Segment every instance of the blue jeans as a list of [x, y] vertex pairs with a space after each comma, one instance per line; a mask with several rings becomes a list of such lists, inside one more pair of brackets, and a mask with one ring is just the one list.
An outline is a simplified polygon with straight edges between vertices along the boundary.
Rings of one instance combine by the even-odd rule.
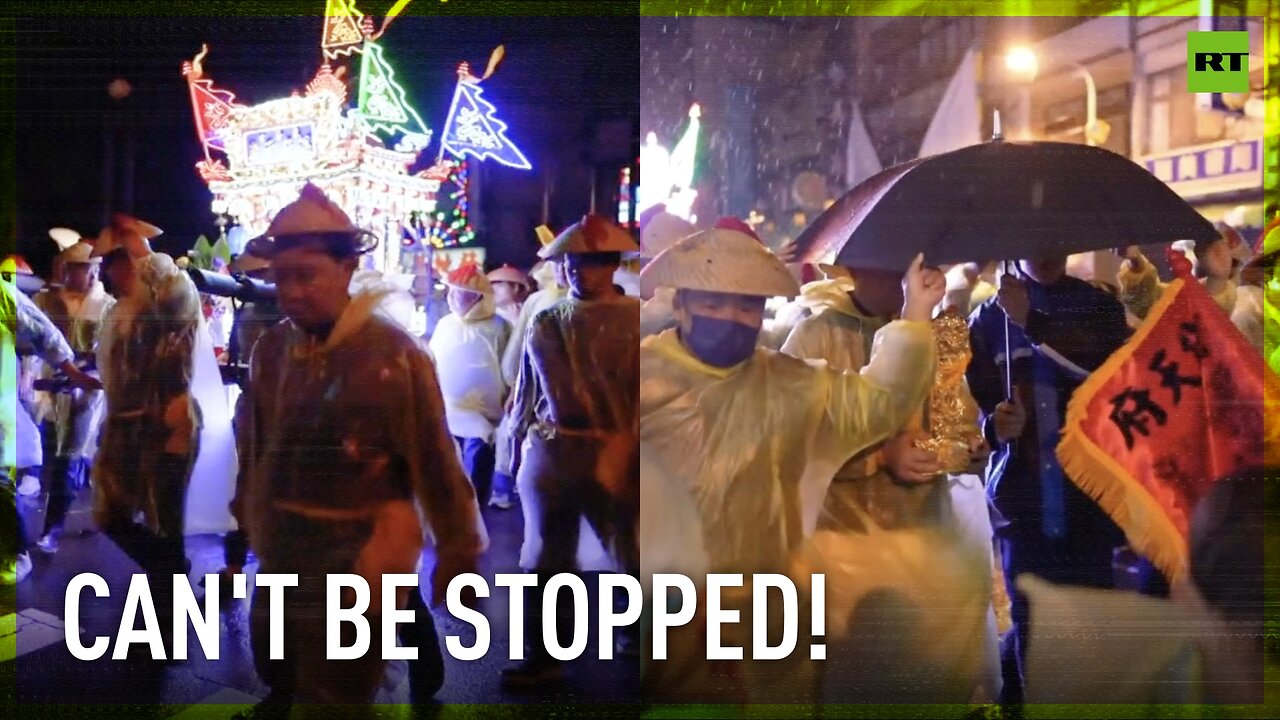
[[468, 477], [473, 485], [479, 505], [483, 508], [489, 501], [495, 472], [496, 452], [494, 445], [478, 438], [464, 438], [455, 436], [454, 438], [461, 451], [463, 465]]

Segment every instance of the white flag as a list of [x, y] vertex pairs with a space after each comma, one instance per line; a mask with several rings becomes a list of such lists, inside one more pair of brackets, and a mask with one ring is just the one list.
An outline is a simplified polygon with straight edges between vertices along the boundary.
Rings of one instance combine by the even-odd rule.
[[849, 124], [845, 176], [847, 189], [851, 189], [883, 169], [865, 124], [859, 105], [855, 100]]
[[977, 76], [977, 53], [970, 48], [948, 86], [936, 112], [926, 132], [917, 157], [925, 157], [955, 150], [982, 142], [980, 125], [981, 117]]

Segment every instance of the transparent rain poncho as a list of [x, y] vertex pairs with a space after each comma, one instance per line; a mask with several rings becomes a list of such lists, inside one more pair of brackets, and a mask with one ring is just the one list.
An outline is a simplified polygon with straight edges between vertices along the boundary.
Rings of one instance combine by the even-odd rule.
[[513, 325], [509, 343], [503, 352], [502, 365], [504, 379], [509, 386], [515, 386], [521, 362], [525, 339], [530, 325], [535, 316], [567, 297], [568, 293], [564, 288], [551, 284], [545, 288], [532, 293], [521, 307], [517, 322]]
[[[700, 571], [714, 573], [780, 573], [796, 576], [807, 604], [801, 552], [835, 471], [857, 452], [896, 433], [921, 404], [932, 376], [935, 353], [932, 330], [926, 323], [893, 323], [881, 332], [873, 359], [861, 374], [834, 370], [761, 348], [746, 362], [729, 370], [710, 367], [688, 353], [674, 330], [646, 339], [641, 348], [641, 455], [646, 471], [642, 479], [642, 573]], [[811, 686], [812, 664], [805, 658], [784, 663], [723, 663], [706, 661], [698, 620], [669, 634], [672, 659], [647, 666], [645, 684], [665, 700], [733, 702], [799, 700], [796, 694]], [[726, 607], [750, 613], [750, 589], [724, 599]]]
[[[529, 325], [537, 314], [549, 308], [567, 296], [567, 290], [555, 284], [550, 264], [544, 264], [540, 270], [545, 279], [549, 277], [544, 288], [531, 294], [521, 307], [516, 321], [512, 326], [508, 341], [502, 351], [501, 363], [502, 377], [507, 386], [514, 389], [519, 372]], [[508, 412], [499, 424], [495, 437], [495, 468], [497, 472], [513, 476], [513, 451]]]
[[[897, 484], [881, 465], [878, 445], [842, 467], [830, 488], [811, 544], [811, 566], [827, 575], [828, 632], [835, 640], [826, 667], [825, 699], [832, 702], [904, 701], [965, 703], [979, 699], [994, 703], [998, 696], [1000, 670], [994, 617], [991, 607], [993, 579], [992, 532], [983, 480], [975, 474], [953, 475], [926, 485]], [[833, 369], [860, 370], [875, 329], [885, 321], [858, 314], [844, 287], [821, 288], [806, 286], [810, 300], [826, 296], [819, 313], [800, 322], [783, 349], [803, 359], [828, 361]], [[978, 435], [976, 402], [968, 402], [973, 435]]]
[[206, 346], [216, 370], [211, 341], [204, 326], [200, 298], [193, 283], [168, 255], [153, 253], [134, 261], [137, 287], [107, 311], [99, 344], [98, 366], [107, 396], [107, 411], [92, 472], [95, 494], [95, 519], [101, 528], [130, 524], [141, 511], [150, 530], [162, 536], [178, 537], [184, 532], [185, 498], [201, 437], [201, 412], [192, 390], [196, 351]]
[[625, 295], [605, 300], [591, 301], [569, 298], [537, 316], [530, 326], [510, 412], [510, 428], [515, 442], [522, 442], [522, 460], [517, 477], [525, 518], [525, 539], [521, 553], [521, 567], [542, 570], [636, 570], [635, 524], [638, 511], [638, 473], [635, 449], [640, 300]]
[[[240, 416], [242, 469], [234, 505], [236, 514], [264, 568], [298, 568], [300, 572], [356, 572], [370, 578], [375, 597], [380, 573], [415, 572], [426, 532], [432, 536], [442, 562], [476, 555], [487, 543], [473, 489], [461, 468], [445, 423], [444, 406], [434, 367], [425, 348], [382, 313], [379, 304], [387, 295], [386, 289], [367, 291], [353, 298], [326, 341], [320, 342], [286, 321], [268, 331], [259, 340], [251, 361], [251, 393]], [[292, 550], [327, 544], [332, 552], [316, 558]], [[306, 526], [310, 536], [282, 531]], [[426, 519], [426, 529], [420, 526], [418, 512]]]

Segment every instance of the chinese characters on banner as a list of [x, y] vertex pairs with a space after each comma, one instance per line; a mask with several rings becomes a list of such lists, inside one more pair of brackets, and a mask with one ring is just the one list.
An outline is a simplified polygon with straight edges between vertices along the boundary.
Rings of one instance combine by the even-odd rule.
[[1150, 559], [1171, 580], [1182, 577], [1187, 568], [1187, 531], [1195, 501], [1206, 494], [1215, 480], [1276, 460], [1277, 425], [1265, 421], [1271, 415], [1280, 381], [1197, 281], [1180, 277], [1169, 286], [1138, 333], [1077, 391], [1070, 404], [1064, 435], [1057, 453], [1065, 472], [1119, 524], [1135, 549]]

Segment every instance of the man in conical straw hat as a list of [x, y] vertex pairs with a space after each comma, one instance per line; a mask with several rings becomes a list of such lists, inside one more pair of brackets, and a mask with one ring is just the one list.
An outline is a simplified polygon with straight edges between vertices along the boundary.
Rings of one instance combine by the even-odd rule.
[[495, 430], [502, 418], [508, 387], [503, 380], [500, 364], [501, 353], [509, 339], [510, 325], [495, 313], [493, 286], [475, 263], [467, 263], [449, 273], [445, 281], [448, 291], [447, 299], [451, 312], [438, 323], [429, 344], [439, 375], [449, 429], [459, 447], [465, 468], [482, 506], [489, 502], [492, 488], [495, 458]]
[[[59, 284], [63, 276], [63, 257], [61, 253], [86, 240], [77, 232], [69, 228], [57, 227], [49, 229], [49, 235], [52, 241], [57, 245], [59, 253], [54, 259], [51, 272], [52, 284]], [[91, 241], [88, 241], [91, 246]]]
[[518, 319], [521, 307], [529, 295], [529, 279], [527, 275], [516, 268], [509, 265], [504, 265], [488, 273], [487, 278], [494, 291], [494, 297], [497, 314], [513, 326]]
[[[517, 477], [525, 520], [525, 538], [521, 553], [521, 568], [536, 572], [542, 585], [554, 573], [582, 571], [639, 572], [635, 527], [638, 520], [638, 458], [635, 454], [639, 299], [623, 295], [612, 282], [623, 253], [639, 250], [629, 233], [600, 216], [589, 215], [564, 230], [544, 251], [546, 257], [562, 257], [571, 296], [535, 316], [528, 331], [509, 417], [513, 443], [519, 448]], [[559, 638], [567, 637], [574, 627], [572, 607], [542, 608], [542, 586], [526, 593], [530, 652], [525, 662], [504, 672], [504, 685], [515, 690], [562, 678], [562, 666], [547, 652], [542, 613], [554, 612]], [[601, 543], [608, 552], [603, 558], [595, 550]]]
[[371, 624], [377, 628], [386, 608], [414, 608], [415, 622], [400, 627], [404, 643], [424, 647], [429, 656], [410, 665], [410, 696], [425, 703], [441, 680], [434, 626], [417, 588], [402, 588], [396, 597], [381, 597], [383, 573], [416, 573], [426, 536], [434, 538], [438, 560], [432, 577], [433, 600], [440, 601], [451, 579], [474, 570], [487, 541], [473, 490], [461, 467], [446, 424], [444, 404], [433, 363], [421, 343], [378, 309], [390, 287], [375, 286], [352, 297], [348, 292], [361, 254], [377, 246], [370, 234], [356, 226], [322, 191], [308, 182], [297, 200], [277, 213], [265, 235], [251, 242], [251, 252], [270, 260], [285, 321], [262, 334], [253, 352], [241, 435], [242, 469], [233, 508], [265, 573], [298, 573], [301, 584], [289, 592], [283, 660], [270, 660], [268, 604], [264, 595], [253, 603], [251, 626], [257, 672], [272, 687], [271, 701], [366, 704], [372, 701], [385, 667], [375, 644], [363, 657], [347, 661], [326, 660], [325, 575], [355, 572], [369, 581]]
[[[169, 255], [154, 252], [148, 242], [162, 233], [158, 228], [129, 215], [116, 213], [94, 242], [91, 257], [102, 258], [102, 272], [108, 289], [117, 300], [105, 316], [96, 359], [106, 391], [107, 410], [92, 471], [95, 519], [99, 527], [147, 572], [164, 636], [170, 635], [174, 574], [184, 574], [190, 566], [184, 551], [187, 500], [200, 444], [203, 414], [194, 392], [200, 342], [204, 342], [212, 364], [212, 348], [203, 325], [200, 299], [194, 284]], [[235, 471], [234, 466], [223, 469], [229, 485]], [[140, 512], [143, 524], [134, 524]]]
[[[700, 535], [708, 573], [785, 573], [802, 580], [808, 575], [794, 564], [805, 537], [813, 530], [824, 494], [836, 469], [859, 451], [898, 432], [923, 401], [936, 360], [930, 314], [945, 290], [940, 274], [924, 270], [918, 257], [907, 274], [903, 320], [883, 328], [870, 361], [861, 374], [810, 364], [758, 346], [766, 298], [794, 296], [799, 288], [783, 263], [753, 238], [735, 230], [711, 229], [682, 240], [655, 259], [641, 274], [645, 282], [676, 289], [676, 328], [644, 340], [640, 352], [640, 451], [665, 477], [643, 477], [642, 548], [645, 574], [689, 567], [686, 558], [661, 557], [644, 550], [650, 547], [698, 546], [697, 542], [646, 541], [676, 533]], [[791, 702], [811, 696], [814, 671], [803, 647], [791, 662], [706, 661], [705, 620], [699, 618], [668, 633], [669, 659], [648, 664], [642, 688], [654, 702]], [[649, 492], [689, 503], [701, 526], [676, 528], [663, 521], [686, 514], [648, 505]], [[723, 606], [742, 612], [740, 628], [751, 628], [751, 589], [720, 594]], [[749, 636], [726, 638], [725, 646], [750, 646]], [[769, 618], [776, 631], [781, 618]], [[665, 482], [676, 487], [659, 492]]]
[[[87, 484], [90, 464], [96, 450], [97, 434], [105, 407], [105, 395], [100, 390], [66, 393], [39, 393], [37, 412], [44, 432], [50, 437], [54, 457], [46, 458], [49, 498], [43, 533], [38, 545], [44, 552], [56, 552], [68, 511], [78, 492]], [[100, 259], [92, 257], [93, 245], [78, 240], [60, 252], [53, 266], [61, 269], [61, 275], [54, 278], [56, 284], [47, 287], [35, 297], [36, 303], [57, 326], [70, 343], [79, 363], [85, 366], [93, 366], [106, 314], [114, 302], [97, 278]], [[46, 365], [41, 369], [44, 377], [51, 377], [56, 369]]]

